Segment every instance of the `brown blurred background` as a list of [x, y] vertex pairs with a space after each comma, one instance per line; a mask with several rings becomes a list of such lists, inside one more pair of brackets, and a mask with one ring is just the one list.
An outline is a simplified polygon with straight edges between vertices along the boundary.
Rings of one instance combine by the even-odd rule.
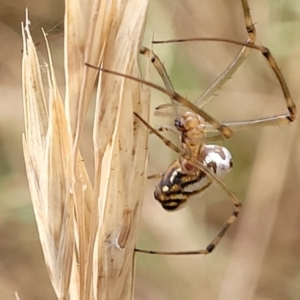
[[[299, 194], [300, 174], [300, 158], [299, 121], [291, 125], [238, 132], [229, 140], [219, 142], [230, 150], [234, 158], [234, 169], [224, 181], [235, 192], [244, 205], [240, 218], [233, 226], [212, 255], [206, 256], [163, 257], [137, 254], [136, 300], [229, 299], [245, 300], [300, 299], [300, 198]], [[29, 194], [22, 153], [21, 136], [23, 128], [21, 77], [22, 42], [19, 23], [24, 20], [24, 9], [28, 6], [32, 32], [36, 42], [41, 61], [46, 60], [45, 48], [41, 38], [40, 26], [48, 32], [58, 78], [63, 94], [63, 1], [8, 1], [0, 0], [0, 93], [1, 97], [0, 122], [0, 299], [15, 299], [14, 292], [18, 290], [21, 300], [38, 299], [55, 299], [43, 260]], [[232, 205], [226, 194], [216, 186], [201, 195], [190, 200], [186, 207], [177, 212], [166, 213], [153, 198], [153, 190], [157, 182], [151, 179], [147, 187], [138, 243], [138, 247], [154, 250], [193, 250], [205, 247], [220, 229], [232, 210]], [[144, 44], [149, 46], [154, 34], [154, 39], [201, 37], [225, 37], [245, 42], [246, 37], [240, 0], [150, 1], [148, 20], [145, 32]], [[221, 121], [245, 120], [285, 113], [286, 107], [279, 85], [268, 64], [259, 52], [252, 51], [249, 57], [234, 76], [210, 102], [205, 109]], [[249, 3], [258, 34], [258, 42], [270, 48], [280, 67], [296, 102], [300, 94], [300, 43], [299, 39], [300, 21], [300, 5], [297, 0], [253, 1]], [[190, 43], [154, 46], [154, 50], [164, 62], [177, 91], [192, 101], [205, 91], [234, 58], [241, 49], [237, 46], [219, 43], [194, 42]], [[164, 172], [176, 155], [154, 136], [150, 136], [150, 147], [149, 174]], [[152, 125], [172, 124], [173, 110], [167, 109], [165, 117], [152, 117]], [[168, 98], [153, 90], [153, 106], [169, 102]], [[153, 82], [162, 83], [153, 70]], [[86, 122], [89, 134], [92, 120]], [[85, 157], [85, 161], [92, 163], [92, 157]]]

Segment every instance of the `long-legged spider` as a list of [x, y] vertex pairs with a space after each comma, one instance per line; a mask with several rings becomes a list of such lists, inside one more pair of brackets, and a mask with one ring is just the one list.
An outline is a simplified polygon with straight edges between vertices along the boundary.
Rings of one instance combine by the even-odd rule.
[[[128, 78], [147, 85], [161, 91], [169, 96], [174, 107], [181, 105], [190, 109], [175, 119], [175, 128], [180, 137], [180, 143], [179, 147], [173, 144], [138, 115], [134, 115], [168, 146], [178, 153], [179, 157], [169, 166], [155, 190], [154, 195], [166, 210], [174, 210], [187, 201], [190, 196], [197, 194], [209, 187], [213, 181], [220, 185], [229, 196], [234, 206], [233, 211], [218, 234], [208, 245], [204, 250], [174, 252], [164, 251], [153, 251], [136, 249], [137, 252], [166, 255], [209, 254], [214, 250], [228, 229], [238, 217], [242, 204], [230, 189], [225, 185], [220, 178], [232, 168], [232, 160], [230, 152], [226, 148], [216, 145], [205, 144], [221, 137], [230, 138], [233, 131], [246, 129], [254, 127], [286, 124], [294, 121], [296, 114], [296, 107], [282, 74], [268, 48], [255, 44], [256, 32], [251, 16], [247, 0], [241, 0], [248, 37], [247, 42], [242, 42], [219, 38], [199, 38], [162, 41], [156, 41], [152, 43], [162, 43], [196, 41], [215, 41], [229, 43], [243, 46], [239, 54], [208, 90], [193, 103], [176, 93], [165, 69], [158, 57], [149, 49], [142, 47], [140, 53], [148, 55], [163, 80], [166, 88], [128, 75], [100, 68], [104, 72]], [[236, 71], [252, 49], [260, 51], [266, 59], [275, 74], [282, 89], [288, 112], [284, 114], [252, 120], [224, 123], [219, 122], [205, 112], [202, 108], [216, 92]], [[169, 130], [169, 127], [162, 127], [161, 130]]]

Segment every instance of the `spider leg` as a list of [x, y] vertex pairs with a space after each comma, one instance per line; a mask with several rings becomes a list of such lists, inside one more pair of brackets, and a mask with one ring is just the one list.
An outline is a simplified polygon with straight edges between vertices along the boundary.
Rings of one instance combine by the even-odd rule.
[[238, 69], [250, 53], [250, 48], [248, 48], [244, 46], [237, 56], [233, 61], [226, 69], [213, 83], [199, 98], [194, 101], [194, 104], [202, 109], [211, 99], [223, 86], [233, 75]]
[[199, 161], [193, 162], [191, 163], [194, 165], [206, 174], [209, 178], [208, 183], [199, 190], [192, 192], [186, 193], [184, 194], [189, 196], [197, 194], [209, 186], [213, 181], [220, 185], [230, 197], [234, 205], [234, 210], [225, 223], [222, 228], [216, 236], [208, 245], [205, 249], [203, 249], [192, 251], [152, 251], [140, 249], [136, 249], [135, 251], [143, 253], [151, 254], [164, 255], [194, 255], [198, 254], [201, 255], [205, 255], [211, 253], [217, 246], [229, 228], [237, 219], [242, 206], [242, 204], [234, 194], [223, 182], [211, 169]]
[[[244, 46], [236, 57], [228, 67], [206, 91], [195, 101], [195, 105], [201, 108], [207, 104], [216, 93], [233, 75], [248, 56], [251, 50], [251, 48]], [[287, 115], [274, 118], [268, 118], [257, 120], [252, 120], [237, 122], [224, 123], [224, 125], [228, 126], [234, 131], [247, 129], [250, 127], [254, 127], [269, 126], [287, 123]], [[166, 71], [159, 57], [151, 50], [145, 47], [141, 47], [140, 53], [148, 56], [158, 72], [160, 74], [167, 89], [174, 91], [174, 88]], [[247, 14], [245, 17], [246, 26], [249, 37], [246, 43], [254, 43], [256, 38], [255, 32], [255, 28], [252, 22], [251, 16], [249, 12], [249, 8], [246, 7], [245, 10]], [[211, 142], [220, 139], [221, 135], [217, 135], [213, 138], [207, 138], [204, 142]], [[160, 131], [168, 131], [175, 132], [170, 126], [162, 126]], [[156, 109], [162, 109], [166, 107], [173, 106], [174, 100], [172, 103], [164, 104], [157, 107]], [[208, 132], [216, 132], [213, 127], [208, 126], [206, 130]]]
[[160, 105], [154, 108], [157, 110], [159, 110], [171, 107], [173, 107], [173, 104], [171, 103], [165, 103]]
[[225, 184], [216, 174], [212, 172], [210, 168], [198, 161], [194, 163], [194, 165], [204, 172], [205, 172], [208, 177], [210, 177], [210, 179], [215, 181], [227, 194], [230, 198], [234, 206], [234, 210], [230, 216], [227, 220], [220, 232], [218, 234], [211, 242], [206, 248], [207, 254], [212, 252], [218, 244], [231, 225], [235, 222], [238, 217], [240, 211], [242, 207], [242, 203], [241, 202], [235, 195]]
[[128, 75], [94, 66], [88, 63], [85, 63], [85, 65], [92, 68], [97, 70], [101, 70], [103, 72], [119, 76], [147, 85], [160, 91], [171, 97], [176, 101], [181, 104], [190, 109], [201, 116], [201, 117], [209, 123], [216, 129], [221, 132], [223, 136], [227, 138], [231, 137], [232, 133], [231, 129], [228, 127], [223, 125], [216, 120], [204, 111], [196, 106], [185, 98], [176, 92], [168, 90], [160, 86], [150, 82]]
[[163, 177], [163, 173], [159, 173], [159, 174], [148, 175], [147, 179], [151, 179], [162, 178]]
[[[195, 105], [201, 108], [205, 106], [216, 93], [217, 91], [221, 89], [224, 84], [230, 79], [247, 57], [251, 50], [248, 46], [244, 46], [240, 52], [230, 65], [226, 69], [208, 89], [194, 102]], [[174, 91], [175, 90], [167, 73], [163, 64], [157, 55], [151, 50], [147, 48], [142, 46], [140, 50], [140, 54], [147, 55], [151, 60], [151, 61], [160, 75], [167, 89]], [[242, 0], [243, 10], [244, 12], [245, 26], [249, 37], [246, 43], [249, 44], [254, 44], [256, 40], [256, 30], [251, 17], [250, 10], [248, 4], [246, 0]], [[170, 105], [163, 105], [156, 108], [159, 109]], [[174, 104], [173, 100], [170, 101]]]
[[[165, 85], [168, 90], [175, 91], [174, 87], [163, 64], [159, 58], [153, 51], [148, 48], [144, 46], [143, 45], [140, 49], [140, 54], [148, 56], [148, 59], [149, 57], [152, 64], [153, 64], [157, 71], [160, 75]], [[173, 103], [173, 99], [171, 99], [172, 101]]]
[[[217, 91], [221, 89], [224, 84], [230, 79], [247, 57], [249, 55], [251, 48], [244, 46], [241, 50], [237, 56], [226, 69], [207, 90], [194, 102], [195, 105], [201, 108], [205, 106], [216, 93]], [[163, 64], [157, 55], [151, 50], [143, 46], [142, 46], [139, 53], [149, 57], [152, 63], [160, 75], [165, 85], [168, 90], [175, 91], [175, 90], [167, 73]], [[171, 98], [171, 103], [163, 104], [156, 107], [156, 111], [162, 109], [169, 107], [174, 107], [175, 103], [175, 108], [178, 114], [178, 107], [177, 109], [178, 104]], [[250, 37], [247, 41], [249, 43], [255, 43]]]
[[210, 243], [205, 249], [186, 251], [155, 251], [153, 250], [135, 249], [136, 253], [137, 252], [148, 254], [165, 255], [206, 255], [211, 253], [217, 246], [229, 228], [236, 220], [240, 211], [241, 207], [241, 205], [238, 207], [237, 205], [236, 207], [220, 231], [217, 235]]
[[[195, 105], [201, 108], [205, 106], [216, 93], [217, 91], [221, 89], [224, 84], [229, 80], [238, 69], [243, 62], [247, 57], [251, 49], [245, 46], [244, 46], [240, 52], [230, 65], [226, 69], [207, 90], [194, 102]], [[165, 85], [168, 90], [175, 91], [174, 87], [163, 64], [158, 56], [151, 50], [146, 47], [142, 46], [139, 53], [145, 55], [150, 58], [151, 63], [153, 64], [157, 71], [160, 75]], [[178, 110], [177, 108], [178, 104], [171, 98], [171, 103], [163, 104], [155, 108], [158, 110], [163, 109], [169, 107], [174, 107], [174, 103], [178, 114]], [[253, 43], [253, 41], [249, 38], [246, 42]]]
[[[282, 124], [282, 119], [286, 119], [285, 123], [289, 123], [294, 121], [296, 117], [297, 112], [295, 103], [291, 96], [289, 89], [283, 76], [281, 71], [276, 62], [269, 49], [263, 46], [256, 45], [252, 44], [245, 44], [241, 42], [237, 41], [230, 40], [226, 39], [217, 38], [211, 39], [211, 41], [219, 41], [233, 44], [242, 45], [255, 49], [261, 52], [268, 62], [276, 77], [281, 87], [287, 107], [289, 113], [275, 116], [271, 118], [263, 118], [258, 121], [265, 121], [267, 125], [270, 119], [273, 119], [274, 125]], [[279, 119], [276, 124], [275, 119]], [[204, 39], [207, 40], [209, 39]]]
[[[201, 108], [206, 105], [209, 101], [216, 93], [233, 75], [248, 56], [251, 50], [251, 48], [244, 46], [241, 50], [237, 56], [226, 69], [208, 89], [195, 101], [195, 105]], [[160, 75], [165, 85], [168, 90], [174, 91], [174, 88], [168, 75], [163, 64], [157, 55], [151, 50], [143, 46], [140, 48], [140, 53], [149, 57], [152, 63]], [[269, 120], [269, 119], [262, 122], [259, 120], [240, 122], [223, 123], [227, 126], [230, 127], [233, 131], [246, 129], [252, 126], [259, 126], [274, 125], [274, 120]], [[252, 22], [251, 17], [249, 13], [249, 17], [245, 17], [246, 23], [246, 28], [252, 28], [249, 32], [249, 37], [246, 43], [254, 43], [256, 38], [255, 33], [255, 28]], [[162, 126], [157, 130], [162, 131], [167, 131], [178, 134], [177, 130], [169, 126]], [[204, 142], [209, 142], [219, 140], [222, 136], [217, 134], [212, 138], [206, 138]], [[173, 98], [171, 103], [161, 105], [156, 108], [157, 110], [172, 106], [173, 108], [174, 104]], [[215, 132], [214, 128], [208, 126], [207, 132]], [[283, 122], [287, 119], [284, 117]]]
[[177, 135], [178, 137], [178, 130], [177, 130], [173, 127], [166, 125], [162, 126], [161, 126], [157, 128], [157, 131], [162, 132], [172, 132], [170, 133]]
[[153, 41], [153, 43], [173, 43], [177, 42], [198, 41], [215, 41], [229, 43], [238, 45], [246, 47], [260, 51], [264, 57], [265, 57], [274, 73], [281, 87], [287, 107], [289, 113], [287, 114], [278, 115], [272, 118], [263, 118], [257, 121], [258, 123], [250, 120], [247, 128], [253, 126], [277, 125], [282, 124], [289, 123], [294, 121], [296, 117], [296, 106], [292, 98], [285, 80], [276, 62], [269, 49], [265, 47], [254, 44], [256, 34], [256, 30], [251, 17], [249, 6], [247, 0], [241, 0], [242, 5], [245, 19], [246, 29], [248, 33], [250, 41], [246, 43], [241, 42], [222, 38], [202, 38], [180, 39], [176, 39], [164, 41]]
[[[221, 89], [224, 84], [229, 80], [238, 69], [244, 61], [248, 56], [251, 50], [251, 48], [244, 46], [236, 57], [231, 63], [225, 70], [206, 91], [196, 100], [194, 102], [195, 105], [201, 108], [205, 106], [216, 93], [217, 91]], [[246, 0], [242, 0], [243, 11], [244, 13], [245, 26], [249, 37], [245, 44], [254, 44], [256, 40], [256, 30], [251, 17], [249, 6]], [[157, 64], [157, 67], [154, 62], [154, 64], [157, 70], [165, 83], [166, 87], [174, 91], [174, 89], [171, 83], [166, 71], [163, 65], [157, 56], [151, 51], [153, 58]], [[158, 41], [154, 41], [153, 43], [158, 43]], [[160, 105], [157, 109], [161, 109]], [[166, 82], [165, 78], [168, 78]], [[150, 54], [147, 55], [150, 57]]]
[[[174, 92], [175, 90], [173, 85], [165, 68], [164, 65], [160, 59], [153, 51], [148, 48], [144, 46], [141, 46], [140, 50], [140, 54], [145, 55], [150, 59], [151, 63], [152, 63], [162, 79], [166, 88], [167, 89]], [[168, 103], [160, 105], [155, 109], [158, 110], [163, 109], [167, 107], [171, 107], [175, 109], [177, 115], [179, 114], [178, 103], [179, 102], [174, 101], [172, 97], [170, 97], [172, 103]]]
[[[200, 108], [204, 107], [218, 90], [222, 88], [222, 87], [233, 75], [238, 69], [244, 61], [248, 56], [251, 50], [251, 48], [244, 46], [240, 52], [234, 60], [228, 67], [217, 79], [194, 103]], [[247, 32], [249, 37], [246, 43], [249, 44], [254, 44], [256, 40], [256, 30], [252, 20], [249, 7], [247, 0], [242, 0], [242, 4], [243, 8], [245, 24]]]
[[[250, 53], [251, 49], [248, 47], [244, 46], [239, 53], [226, 69], [200, 97], [196, 99], [193, 103], [200, 108], [203, 108], [212, 98], [234, 74], [238, 69]], [[159, 68], [155, 65], [157, 70], [161, 76], [167, 88], [169, 87], [169, 78], [167, 74], [163, 65], [157, 56], [151, 51], [152, 55], [155, 55], [155, 62], [159, 61]], [[173, 106], [174, 101], [172, 103], [162, 104], [155, 108], [158, 110]], [[251, 42], [250, 37], [246, 42]], [[174, 91], [173, 86], [170, 90]], [[166, 76], [168, 79], [168, 81], [165, 80]]]
[[[232, 122], [227, 122], [221, 123], [231, 128], [233, 132], [238, 131], [246, 130], [247, 129], [271, 126], [288, 124], [291, 122], [290, 118], [290, 114], [281, 114], [283, 115], [279, 115], [272, 117], [261, 118], [253, 120], [249, 120]], [[204, 131], [207, 133], [213, 133], [219, 136], [220, 136], [219, 132], [214, 129], [213, 127], [208, 125], [205, 129]]]
[[134, 111], [134, 115], [154, 134], [159, 138], [169, 147], [176, 152], [180, 154], [183, 152], [177, 147], [177, 146], [167, 139], [156, 130], [142, 118], [136, 113]]
[[[288, 114], [284, 114], [271, 117], [261, 118], [253, 120], [249, 120], [233, 122], [224, 122], [223, 124], [229, 127], [234, 131], [244, 130], [246, 129], [270, 126], [287, 124], [291, 122], [295, 119], [296, 113], [296, 107], [294, 102], [291, 96], [283, 76], [279, 68], [278, 67], [276, 62], [270, 52], [267, 48], [261, 46], [253, 45], [252, 46], [248, 45], [249, 48], [253, 48], [261, 51], [268, 61], [278, 80], [282, 89], [287, 105], [289, 112]], [[208, 125], [206, 129], [207, 132], [216, 132], [213, 128]], [[243, 44], [238, 42], [225, 40], [224, 41], [235, 43], [242, 45]]]

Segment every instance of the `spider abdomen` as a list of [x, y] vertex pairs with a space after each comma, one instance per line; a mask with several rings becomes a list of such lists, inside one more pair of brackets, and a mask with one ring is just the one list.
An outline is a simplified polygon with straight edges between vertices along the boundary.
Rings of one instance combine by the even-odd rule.
[[231, 155], [228, 149], [217, 145], [205, 145], [199, 154], [197, 161], [193, 162], [182, 157], [174, 161], [167, 170], [155, 190], [154, 195], [155, 199], [160, 202], [164, 209], [169, 210], [174, 210], [187, 201], [190, 196], [197, 194], [203, 191], [211, 185], [212, 181], [202, 169], [201, 171], [201, 165], [208, 167], [211, 171], [221, 178], [232, 169], [233, 164]]

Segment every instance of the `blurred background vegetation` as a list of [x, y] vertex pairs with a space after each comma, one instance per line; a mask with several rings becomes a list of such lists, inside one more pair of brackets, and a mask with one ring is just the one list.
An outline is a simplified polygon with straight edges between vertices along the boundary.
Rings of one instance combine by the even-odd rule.
[[[299, 194], [300, 172], [300, 157], [299, 124], [298, 119], [294, 124], [278, 127], [254, 129], [236, 133], [231, 139], [220, 143], [231, 150], [234, 160], [234, 169], [224, 181], [235, 192], [244, 205], [240, 217], [214, 252], [208, 256], [163, 257], [137, 254], [136, 299], [151, 300], [253, 299], [258, 300], [300, 299], [300, 198]], [[24, 19], [24, 9], [28, 6], [32, 32], [42, 62], [47, 59], [40, 29], [42, 26], [48, 32], [56, 70], [62, 93], [64, 84], [63, 65], [63, 23], [64, 1], [34, 0], [8, 2], [0, 0], [0, 39], [1, 43], [0, 80], [1, 107], [0, 112], [0, 299], [15, 299], [14, 292], [18, 290], [21, 300], [55, 299], [43, 260], [29, 194], [23, 159], [21, 140], [23, 125], [21, 73], [22, 42], [20, 24]], [[157, 181], [149, 180], [147, 187], [137, 247], [155, 250], [193, 250], [205, 247], [218, 231], [231, 212], [232, 205], [224, 192], [217, 187], [213, 187], [200, 196], [196, 196], [179, 212], [166, 213], [153, 198], [153, 191]], [[224, 37], [242, 41], [247, 39], [240, 1], [204, 0], [167, 0], [163, 1], [153, 0], [150, 4], [143, 44], [150, 47], [152, 39], [161, 39], [199, 37]], [[205, 109], [221, 121], [243, 120], [275, 115], [286, 112], [285, 102], [278, 83], [268, 64], [259, 52], [252, 51], [249, 57], [233, 77]], [[248, 0], [257, 30], [258, 42], [270, 48], [282, 71], [297, 104], [300, 93], [300, 43], [299, 39], [300, 21], [300, 6], [297, 0], [282, 1], [259, 0]], [[241, 50], [238, 46], [204, 42], [183, 43], [185, 44], [157, 45], [153, 48], [163, 61], [178, 92], [186, 96], [192, 101], [205, 91]], [[149, 174], [164, 172], [176, 155], [154, 136], [150, 136], [150, 147]], [[165, 112], [166, 117], [155, 116], [151, 109], [151, 125], [172, 124], [173, 111], [169, 109]], [[93, 158], [87, 155], [91, 136], [92, 121], [87, 121], [86, 138], [82, 151], [87, 165]], [[170, 101], [166, 97], [153, 90], [153, 106]], [[153, 69], [153, 81], [162, 84]], [[145, 58], [141, 57], [141, 62], [145, 64]]]

